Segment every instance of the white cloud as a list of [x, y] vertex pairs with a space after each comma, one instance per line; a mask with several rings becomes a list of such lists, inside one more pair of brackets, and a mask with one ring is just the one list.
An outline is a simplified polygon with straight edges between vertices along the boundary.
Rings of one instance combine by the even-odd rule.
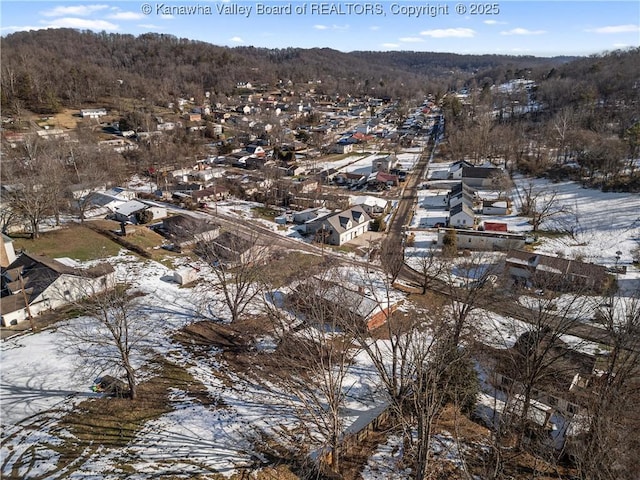
[[118, 20], [137, 20], [142, 19], [147, 17], [141, 13], [130, 11], [118, 11], [118, 12], [108, 15], [106, 18]]
[[371, 25], [370, 30], [375, 31], [381, 30], [379, 29], [382, 27], [378, 26], [372, 26]]
[[146, 29], [155, 30], [162, 30], [163, 28], [163, 27], [153, 24], [138, 24], [137, 27]]
[[621, 43], [615, 43], [614, 42], [613, 47], [618, 48], [626, 48], [631, 46], [632, 45]]
[[401, 42], [406, 43], [415, 43], [424, 42], [424, 39], [423, 39], [419, 37], [404, 37], [397, 39]]
[[237, 43], [244, 43], [243, 39], [242, 38], [238, 36], [235, 36], [230, 39], [230, 42]]
[[9, 33], [14, 32], [25, 31], [38, 30], [46, 28], [48, 28], [44, 26], [8, 26], [4, 27], [0, 27], [0, 31]]
[[503, 35], [539, 35], [547, 33], [546, 31], [542, 30], [530, 30], [523, 28], [515, 28], [513, 29], [508, 31], [504, 31], [500, 32], [502, 36]]
[[449, 28], [447, 29], [439, 29], [427, 30], [420, 32], [420, 35], [427, 36], [434, 38], [448, 38], [452, 37], [457, 38], [469, 38], [474, 37], [476, 32], [472, 29], [468, 28]]
[[330, 26], [319, 24], [317, 24], [313, 26], [314, 29], [319, 30], [347, 30], [349, 29], [349, 25], [338, 25], [334, 24]]
[[484, 22], [482, 23], [489, 25], [504, 25], [508, 23], [506, 22], [504, 22], [491, 19], [492, 20], [484, 20]]
[[104, 10], [109, 8], [108, 5], [100, 4], [101, 5], [95, 4], [97, 5], [85, 5], [63, 6], [59, 6], [54, 8], [50, 10], [40, 12], [42, 16], [53, 17], [62, 17], [68, 15], [83, 16], [87, 16], [99, 11]]
[[385, 48], [399, 48], [400, 46], [399, 44], [393, 43], [383, 43], [381, 46]]
[[110, 22], [103, 20], [95, 20], [78, 18], [68, 17], [63, 18], [58, 18], [49, 23], [46, 28], [74, 28], [79, 29], [102, 30], [109, 31], [118, 30], [118, 26]]
[[585, 30], [588, 32], [603, 34], [607, 34], [628, 33], [640, 32], [640, 26], [633, 24], [625, 24], [627, 25], [608, 26]]

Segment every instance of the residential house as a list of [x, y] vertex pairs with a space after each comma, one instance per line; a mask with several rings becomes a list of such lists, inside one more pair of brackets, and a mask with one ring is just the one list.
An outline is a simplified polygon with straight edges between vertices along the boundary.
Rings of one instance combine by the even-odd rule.
[[319, 222], [319, 226], [316, 230], [316, 236], [320, 242], [340, 246], [360, 236], [369, 230], [371, 219], [361, 206], [355, 206], [344, 211], [329, 216]]
[[473, 210], [463, 202], [455, 206], [450, 210], [449, 222], [449, 227], [464, 228], [472, 228], [475, 224], [475, 216]]
[[[469, 230], [456, 230], [457, 248], [461, 250], [466, 249], [473, 250], [496, 251], [504, 251], [514, 249], [523, 248], [525, 244], [525, 235], [503, 232], [496, 232]], [[438, 231], [438, 245], [442, 246], [446, 234], [449, 229], [440, 228]]]
[[318, 180], [312, 179], [307, 179], [300, 181], [294, 181], [291, 186], [294, 194], [307, 194], [319, 191], [319, 184]]
[[199, 122], [202, 120], [202, 116], [201, 113], [187, 113], [184, 115], [184, 119], [191, 122]]
[[97, 119], [108, 114], [105, 108], [100, 108], [98, 109], [82, 109], [80, 110], [80, 114], [82, 118], [88, 118]]
[[[342, 326], [348, 328], [356, 328], [371, 331], [385, 324], [387, 320], [399, 306], [399, 302], [380, 300], [375, 299], [372, 295], [361, 287], [354, 289], [332, 282], [313, 278], [308, 281], [298, 284], [286, 301], [291, 304], [293, 309], [303, 314], [308, 322], [336, 322], [337, 326]], [[316, 315], [320, 304], [322, 308], [322, 315]]]
[[388, 212], [390, 208], [390, 201], [382, 198], [368, 195], [369, 196], [359, 196], [351, 199], [351, 203], [354, 205], [359, 205], [370, 217], [374, 218], [384, 214]]
[[228, 188], [221, 185], [215, 185], [213, 186], [199, 190], [195, 190], [191, 192], [191, 198], [196, 202], [222, 201], [229, 197], [230, 191]]
[[268, 245], [256, 242], [229, 231], [224, 231], [212, 240], [204, 240], [198, 243], [194, 250], [197, 253], [206, 257], [208, 261], [212, 261], [216, 267], [229, 268], [234, 268], [244, 265], [262, 264], [267, 262], [271, 251]]
[[351, 153], [353, 150], [353, 143], [347, 142], [338, 142], [334, 144], [333, 144], [331, 148], [331, 152], [333, 153], [340, 154], [344, 154]]
[[285, 171], [286, 176], [297, 176], [305, 174], [306, 170], [306, 168], [296, 163], [293, 164], [288, 166], [287, 167]]
[[312, 207], [314, 208], [309, 208], [299, 211], [294, 212], [292, 215], [292, 221], [299, 225], [305, 224], [309, 222], [312, 222], [320, 218], [323, 218], [333, 213], [332, 211], [324, 208], [318, 207]]
[[201, 219], [183, 215], [175, 215], [163, 219], [162, 225], [158, 230], [173, 243], [173, 249], [180, 251], [192, 250], [198, 242], [213, 240], [219, 236], [220, 232], [220, 227], [216, 224]]
[[388, 186], [397, 186], [399, 182], [398, 176], [389, 174], [382, 172], [373, 172], [368, 176], [367, 180], [367, 184], [372, 187], [380, 189], [384, 188]]
[[335, 183], [339, 185], [343, 185], [349, 187], [362, 186], [366, 184], [367, 180], [367, 175], [351, 172], [341, 172], [336, 174], [334, 178]]
[[548, 435], [548, 444], [558, 449], [563, 447], [568, 437], [580, 430], [576, 424], [583, 413], [584, 393], [598, 377], [596, 366], [599, 360], [597, 356], [571, 347], [556, 336], [551, 327], [533, 329], [520, 335], [512, 347], [505, 349], [491, 349], [491, 365], [484, 365], [491, 373], [486, 380], [501, 392], [505, 402], [501, 414], [522, 416], [525, 404], [524, 384], [520, 380], [521, 372], [527, 371], [528, 363], [536, 351], [544, 351], [545, 357], [554, 361], [548, 363], [546, 375], [540, 377], [534, 388], [529, 391], [530, 403], [527, 418], [531, 425], [540, 432]]
[[462, 168], [462, 178], [470, 187], [488, 188], [495, 184], [496, 179], [502, 177], [505, 173], [501, 168], [489, 167], [465, 167]]
[[613, 282], [613, 278], [608, 272], [606, 267], [590, 263], [550, 256], [519, 250], [513, 250], [508, 252], [505, 262], [510, 276], [516, 283], [531, 287], [542, 288], [558, 291], [590, 291], [601, 293], [607, 290]]
[[112, 266], [106, 263], [100, 264], [90, 268], [78, 268], [47, 257], [28, 253], [23, 253], [6, 267], [2, 269], [2, 289], [0, 301], [2, 316], [2, 326], [16, 325], [32, 316], [36, 316], [48, 310], [55, 309], [98, 293], [114, 285], [115, 281], [115, 272]]
[[394, 155], [388, 155], [384, 157], [379, 157], [372, 160], [372, 172], [380, 172], [389, 173], [395, 166], [397, 162], [397, 157]]
[[251, 144], [251, 145], [246, 146], [245, 151], [252, 155], [256, 157], [262, 158], [266, 156], [266, 153], [263, 147], [258, 145]]
[[114, 208], [114, 217], [116, 221], [123, 222], [138, 223], [137, 219], [137, 215], [144, 211], [149, 211], [153, 214], [152, 221], [155, 220], [161, 219], [167, 216], [167, 209], [164, 207], [155, 206], [144, 203], [138, 200], [131, 200]]
[[463, 168], [468, 168], [473, 167], [473, 164], [463, 160], [459, 161], [453, 163], [449, 168], [447, 172], [447, 178], [449, 179], [462, 180], [463, 172]]
[[448, 199], [449, 209], [455, 207], [461, 203], [465, 203], [468, 207], [472, 209], [473, 207], [475, 196], [475, 191], [469, 186], [464, 182], [460, 182], [452, 187]]

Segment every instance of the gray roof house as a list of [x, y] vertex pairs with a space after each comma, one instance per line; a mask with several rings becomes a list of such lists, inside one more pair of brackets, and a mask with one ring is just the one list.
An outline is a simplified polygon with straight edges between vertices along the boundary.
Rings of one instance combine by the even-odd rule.
[[327, 243], [340, 246], [363, 234], [369, 229], [371, 218], [360, 205], [354, 207], [328, 217], [321, 222], [316, 232], [316, 237], [319, 236], [318, 240]]
[[468, 185], [474, 187], [490, 187], [494, 182], [495, 178], [503, 176], [504, 172], [501, 168], [489, 167], [462, 167], [462, 180]]
[[[47, 257], [28, 253], [23, 253], [6, 268], [2, 270], [2, 286], [0, 302], [3, 326], [14, 325], [27, 319], [29, 314], [35, 316], [47, 310], [58, 308], [88, 296], [101, 292], [114, 284], [115, 280], [115, 271], [110, 264], [105, 263], [89, 268], [77, 268]], [[28, 310], [25, 302], [25, 298], [28, 302]]]
[[475, 216], [473, 210], [463, 202], [450, 209], [449, 226], [451, 227], [472, 228], [475, 223]]

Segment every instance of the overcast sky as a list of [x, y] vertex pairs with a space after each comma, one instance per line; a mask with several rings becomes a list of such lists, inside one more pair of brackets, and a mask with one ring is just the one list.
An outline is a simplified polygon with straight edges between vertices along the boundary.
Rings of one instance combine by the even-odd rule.
[[84, 1], [2, 1], [0, 5], [2, 35], [24, 30], [64, 27], [139, 35], [146, 32], [164, 33], [225, 46], [250, 46], [273, 48], [298, 47], [327, 47], [343, 51], [364, 50], [386, 51], [403, 50], [469, 53], [491, 53], [546, 56], [557, 55], [585, 55], [640, 45], [640, 4], [637, 0], [619, 1], [536, 1], [504, 0], [496, 3], [476, 4], [465, 2], [430, 2], [407, 0], [373, 2], [273, 1], [202, 0], [198, 1], [169, 0], [165, 2], [145, 1], [106, 1], [93, 3]]

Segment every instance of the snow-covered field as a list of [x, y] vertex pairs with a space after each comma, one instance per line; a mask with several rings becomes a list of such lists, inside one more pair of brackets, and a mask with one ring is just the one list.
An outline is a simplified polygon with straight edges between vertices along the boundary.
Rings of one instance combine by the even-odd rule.
[[563, 211], [543, 222], [541, 229], [568, 232], [568, 235], [552, 239], [545, 239], [537, 250], [542, 253], [555, 254], [559, 252], [568, 258], [582, 258], [586, 261], [600, 264], [611, 265], [615, 263], [616, 252], [621, 251], [619, 264], [631, 264], [631, 250], [640, 244], [640, 194], [602, 192], [598, 190], [582, 188], [578, 183], [569, 181], [553, 183], [546, 180], [517, 178], [514, 198], [515, 206], [519, 211], [524, 192], [532, 183], [534, 192], [541, 192], [541, 201], [547, 201], [554, 195]]

